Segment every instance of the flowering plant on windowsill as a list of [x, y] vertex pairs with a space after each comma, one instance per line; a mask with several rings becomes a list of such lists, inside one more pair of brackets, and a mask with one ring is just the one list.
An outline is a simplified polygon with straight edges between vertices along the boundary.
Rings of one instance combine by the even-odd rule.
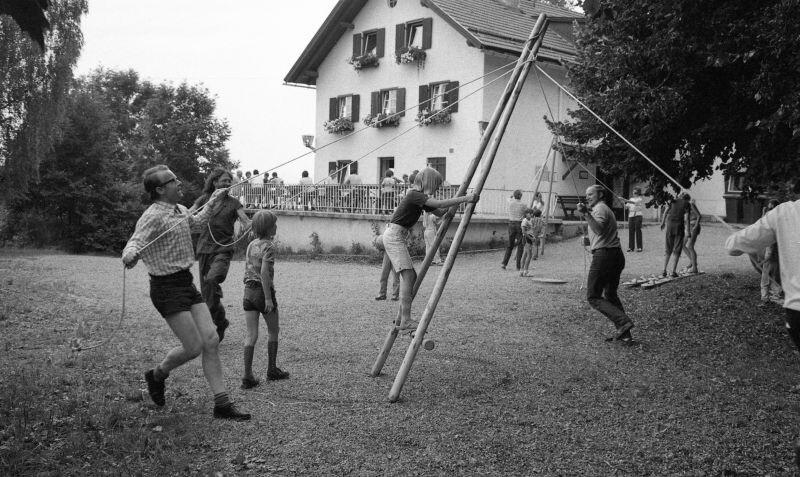
[[396, 63], [401, 64], [406, 64], [416, 62], [419, 68], [423, 68], [427, 56], [426, 51], [414, 46], [408, 46], [400, 49], [395, 56]]
[[366, 68], [377, 67], [379, 63], [378, 57], [372, 53], [368, 53], [358, 56], [354, 56], [347, 59], [347, 63], [353, 66], [356, 71]]
[[391, 126], [396, 127], [398, 126], [401, 118], [399, 114], [393, 113], [387, 114], [383, 113], [379, 113], [375, 115], [369, 114], [363, 118], [363, 122], [366, 126], [378, 128]]
[[332, 120], [326, 121], [323, 123], [323, 127], [328, 133], [335, 134], [343, 134], [350, 131], [354, 131], [354, 126], [352, 121], [348, 118], [344, 117], [340, 117]]
[[446, 109], [431, 111], [427, 109], [423, 109], [416, 115], [415, 121], [419, 122], [421, 127], [434, 124], [448, 124], [452, 120], [450, 111]]

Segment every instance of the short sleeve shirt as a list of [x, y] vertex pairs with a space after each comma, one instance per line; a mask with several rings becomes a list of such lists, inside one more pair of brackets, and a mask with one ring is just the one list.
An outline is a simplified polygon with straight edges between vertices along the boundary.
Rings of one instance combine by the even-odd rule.
[[686, 200], [681, 198], [676, 198], [671, 204], [667, 218], [669, 222], [674, 223], [683, 223], [686, 212], [691, 212], [691, 207], [690, 202]]
[[599, 201], [592, 209], [591, 214], [600, 227], [599, 233], [595, 233], [590, 226], [589, 229], [590, 246], [591, 250], [595, 250], [603, 248], [620, 248], [620, 242], [618, 237], [616, 220], [612, 211], [605, 202]]
[[419, 191], [411, 189], [405, 195], [395, 210], [391, 218], [390, 223], [396, 224], [408, 228], [412, 227], [419, 219], [423, 210], [431, 212], [437, 209], [424, 205], [428, 199], [427, 195]]
[[[263, 262], [270, 262], [274, 263], [275, 259], [275, 249], [273, 240], [263, 239], [254, 239], [248, 246], [246, 253], [245, 264], [244, 283], [253, 282], [261, 283], [261, 270]], [[270, 279], [274, 281], [274, 269], [270, 271]]]
[[[233, 242], [234, 232], [234, 225], [238, 217], [238, 210], [243, 207], [240, 201], [228, 195], [227, 194], [218, 206], [209, 220], [208, 226], [203, 228], [197, 243], [196, 254], [208, 254], [234, 250], [232, 245], [224, 246], [217, 245], [214, 240], [222, 244], [229, 244]], [[214, 237], [212, 238], [209, 233], [209, 227]]]

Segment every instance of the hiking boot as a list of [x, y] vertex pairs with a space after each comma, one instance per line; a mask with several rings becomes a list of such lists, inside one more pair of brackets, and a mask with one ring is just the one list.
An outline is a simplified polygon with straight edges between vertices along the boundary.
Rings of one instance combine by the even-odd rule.
[[267, 373], [267, 379], [271, 381], [278, 380], [283, 380], [288, 378], [290, 374], [288, 372], [282, 371], [280, 368], [276, 367], [271, 369]]
[[223, 318], [221, 322], [216, 326], [217, 332], [219, 338], [219, 342], [221, 342], [224, 338], [225, 334], [225, 330], [226, 330], [230, 323], [228, 319], [227, 318]]
[[213, 417], [220, 419], [227, 419], [237, 421], [243, 421], [250, 420], [252, 414], [246, 413], [241, 413], [232, 403], [224, 406], [215, 406], [213, 412]]
[[242, 383], [240, 387], [242, 389], [248, 389], [253, 388], [259, 386], [260, 382], [258, 379], [254, 378], [242, 378]]
[[387, 298], [388, 297], [384, 294], [381, 294], [373, 298], [377, 301], [386, 300]]
[[157, 381], [154, 376], [154, 371], [151, 369], [146, 372], [144, 376], [146, 381], [149, 395], [154, 403], [160, 407], [165, 405], [165, 381]]

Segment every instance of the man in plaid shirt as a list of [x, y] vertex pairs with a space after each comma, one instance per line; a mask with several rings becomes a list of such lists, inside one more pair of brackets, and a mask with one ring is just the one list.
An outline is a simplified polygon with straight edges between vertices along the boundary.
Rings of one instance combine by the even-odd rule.
[[189, 209], [177, 203], [181, 197], [180, 182], [172, 171], [164, 164], [145, 170], [143, 177], [144, 187], [154, 202], [138, 220], [135, 231], [123, 250], [122, 260], [127, 268], [133, 268], [141, 257], [150, 275], [150, 294], [152, 302], [182, 344], [170, 350], [159, 365], [145, 373], [149, 395], [157, 406], [165, 405], [165, 380], [169, 375], [170, 371], [201, 355], [204, 374], [215, 397], [214, 418], [245, 420], [251, 419], [249, 414], [239, 412], [231, 401], [223, 382], [222, 367], [218, 352], [219, 339], [208, 308], [194, 284], [190, 269], [194, 261], [194, 253], [190, 234], [192, 225], [205, 225], [226, 189], [216, 190], [200, 213], [195, 216], [196, 206]]

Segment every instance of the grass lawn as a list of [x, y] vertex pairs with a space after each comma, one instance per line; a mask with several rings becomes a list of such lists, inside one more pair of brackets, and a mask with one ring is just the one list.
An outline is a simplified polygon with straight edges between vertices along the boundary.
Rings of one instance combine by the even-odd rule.
[[[570, 280], [565, 286], [537, 284], [499, 267], [501, 252], [459, 256], [428, 333], [437, 349], [420, 352], [398, 403], [388, 403], [388, 392], [410, 340], [399, 338], [380, 378], [367, 375], [398, 307], [396, 302], [375, 302], [379, 265], [310, 261], [279, 261], [275, 268], [282, 323], [279, 366], [292, 373], [290, 380], [264, 383], [254, 390], [240, 391], [244, 326], [241, 308], [243, 262], [235, 262], [223, 291], [231, 326], [221, 346], [226, 382], [239, 406], [255, 415], [247, 424], [212, 420], [212, 403], [198, 359], [173, 372], [168, 382], [166, 408], [155, 409], [144, 391], [143, 371], [156, 364], [176, 341], [150, 302], [144, 265], [126, 272], [126, 314], [120, 324], [123, 273], [120, 259], [0, 249], [0, 475], [274, 474], [711, 475], [795, 475], [791, 446], [800, 414], [800, 396], [789, 391], [798, 382], [797, 357], [783, 327], [783, 312], [776, 307], [758, 308], [759, 280], [746, 258], [727, 257], [722, 247], [727, 230], [708, 224], [699, 237], [700, 268], [708, 273], [651, 290], [621, 289], [621, 298], [637, 325], [633, 332], [640, 345], [629, 347], [604, 342], [613, 326], [585, 303], [583, 250], [577, 238], [547, 247], [545, 257], [534, 263], [536, 276]], [[623, 279], [661, 271], [663, 239], [657, 227], [645, 227], [645, 252], [628, 254]], [[433, 267], [414, 306], [416, 317], [423, 309], [439, 269]], [[256, 349], [255, 372], [263, 378], [266, 372], [266, 329]], [[71, 351], [74, 340], [101, 346], [80, 352]]]

